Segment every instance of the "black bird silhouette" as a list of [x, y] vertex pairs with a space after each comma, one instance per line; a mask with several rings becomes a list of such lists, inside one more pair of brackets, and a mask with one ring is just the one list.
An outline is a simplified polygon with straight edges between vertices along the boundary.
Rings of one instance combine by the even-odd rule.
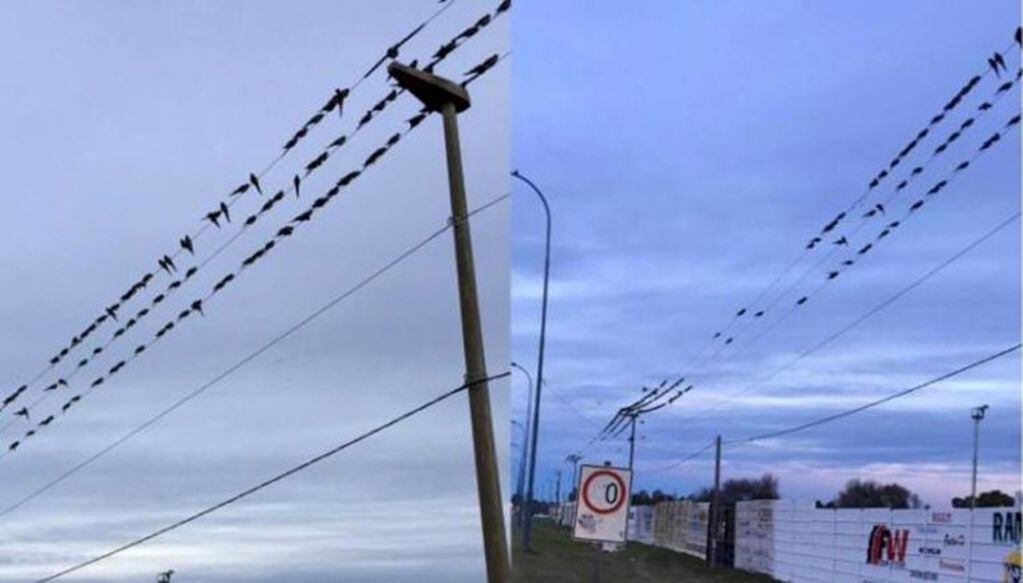
[[882, 230], [877, 237], [878, 241], [879, 240], [885, 237], [890, 234], [890, 230], [886, 228], [886, 229]]
[[503, 0], [499, 5], [495, 11], [495, 15], [507, 11], [511, 6], [512, 0]]
[[845, 246], [849, 244], [847, 239], [846, 236], [842, 236], [837, 240], [833, 242], [834, 245]]
[[343, 145], [346, 141], [347, 137], [343, 135], [331, 142], [328, 147], [333, 148], [337, 148]]
[[46, 426], [50, 424], [55, 418], [53, 415], [50, 415], [38, 423], [39, 426]]
[[828, 280], [835, 279], [841, 273], [838, 271], [830, 271], [827, 278]]
[[923, 206], [924, 202], [923, 200], [918, 200], [912, 205], [911, 206], [909, 210], [912, 212], [918, 209]]
[[411, 130], [418, 126], [429, 114], [425, 112], [421, 112], [405, 121], [409, 124], [409, 130]]
[[256, 222], [258, 218], [258, 214], [254, 214], [250, 216], [249, 216], [244, 223], [245, 227], [250, 226]]
[[126, 365], [126, 361], [121, 360], [108, 370], [108, 375], [116, 374], [118, 372]]
[[289, 225], [281, 228], [276, 235], [278, 237], [286, 237], [291, 235], [294, 231], [294, 227]]
[[178, 314], [178, 321], [182, 320], [186, 318], [190, 315], [191, 311], [187, 309], [182, 311]]
[[808, 244], [805, 249], [813, 249], [818, 243], [822, 241], [821, 237], [814, 237]]
[[101, 376], [96, 379], [91, 383], [90, 387], [96, 387], [104, 383], [104, 378]]
[[851, 266], [854, 264], [854, 260], [848, 259], [850, 260], [844, 260], [842, 263], [843, 266]]
[[919, 167], [915, 167], [911, 172], [911, 175], [915, 176], [923, 172], [923, 168], [918, 166]]
[[868, 243], [857, 252], [858, 255], [862, 255], [866, 253], [871, 249], [873, 245], [872, 243]]
[[175, 280], [169, 284], [167, 288], [167, 291], [171, 291], [175, 290], [182, 285], [182, 281], [180, 280]]
[[306, 122], [305, 127], [311, 127], [317, 124], [322, 120], [324, 116], [324, 112], [317, 112]]
[[230, 214], [229, 209], [225, 203], [221, 202], [219, 206], [220, 212], [224, 217], [229, 224], [231, 222], [231, 218]]
[[[245, 193], [250, 187], [250, 183], [244, 183], [236, 188], [235, 190], [230, 193], [230, 196], [236, 196]], [[291, 147], [290, 146], [286, 146], [285, 150]]]
[[346, 186], [361, 174], [361, 170], [356, 170], [347, 174], [340, 179], [337, 184], [338, 186], [342, 187]]
[[1011, 127], [1020, 123], [1021, 119], [1021, 115], [1017, 114], [1006, 123], [1005, 128], [1007, 128]]
[[200, 313], [199, 314], [204, 316], [204, 313], [202, 309], [202, 300], [196, 300], [190, 304], [190, 310]]
[[401, 47], [422, 30], [426, 23], [423, 23], [418, 26], [411, 32], [396, 43], [387, 49], [386, 53], [364, 74], [363, 79], [368, 77], [385, 62], [389, 59], [396, 59], [399, 55]]
[[362, 166], [367, 167], [375, 163], [382, 156], [386, 153], [387, 149], [386, 147], [381, 147], [369, 155]]
[[339, 117], [342, 117], [343, 113], [343, 108], [345, 100], [349, 94], [350, 90], [347, 88], [343, 89], [336, 89], [335, 91], [334, 98], [338, 112]]
[[981, 111], [985, 111], [990, 110], [992, 106], [991, 103], [987, 102], [983, 102], [982, 104], [977, 107]]
[[1008, 81], [999, 86], [997, 90], [996, 89], [996, 94], [1005, 92], [1012, 88], [1013, 84], [1013, 82], [1012, 81]]
[[957, 172], [961, 171], [967, 168], [970, 164], [971, 163], [967, 160], [960, 163], [953, 171]]
[[306, 177], [314, 170], [320, 166], [328, 159], [329, 155], [329, 151], [324, 151], [314, 159], [306, 165], [305, 169], [306, 171]]
[[36, 433], [35, 429], [31, 429], [25, 433], [24, 438], [28, 438], [34, 436]]
[[459, 46], [457, 40], [451, 40], [446, 43], [442, 44], [434, 54], [433, 58], [437, 60], [435, 62], [445, 58]]
[[996, 73], [999, 66], [1004, 71], [1008, 71], [1004, 60], [1001, 54], [997, 52], [995, 52], [992, 57], [993, 61], [996, 66]]
[[801, 305], [805, 303], [808, 299], [808, 297], [806, 296], [802, 296], [796, 303], [796, 305]]
[[268, 199], [262, 206], [259, 211], [259, 214], [265, 213], [271, 209], [275, 205], [275, 201], [272, 199]]
[[719, 338], [722, 334], [721, 332], [716, 332], [713, 336], [714, 340], [715, 339]]
[[763, 316], [765, 313], [764, 309], [759, 311], [757, 311], [754, 315], [755, 318], [759, 318]]
[[30, 418], [29, 410], [26, 408], [28, 407], [23, 407], [16, 412], [15, 411], [15, 416], [22, 416], [27, 420], [31, 419]]
[[138, 345], [134, 351], [134, 355], [138, 355], [145, 351], [146, 347], [145, 345]]
[[160, 294], [156, 296], [155, 296], [152, 301], [152, 305], [156, 305], [160, 303], [165, 299], [165, 295], [164, 294]]
[[193, 266], [186, 270], [185, 277], [186, 280], [190, 279], [198, 271], [198, 267], [194, 266]]
[[940, 122], [944, 119], [945, 115], [946, 114], [940, 114], [936, 116], [930, 121], [930, 125], [932, 125], [936, 124]]
[[176, 272], [177, 268], [171, 257], [164, 255], [163, 258], [163, 262], [167, 270], [169, 274], [171, 271]]
[[875, 177], [869, 184], [869, 189], [872, 189], [879, 185], [879, 180]]
[[293, 178], [293, 186], [296, 198], [300, 198], [300, 190], [301, 178], [297, 173]]
[[262, 192], [258, 177], [254, 173], [250, 173], [249, 180], [252, 185], [257, 191], [262, 196]]
[[325, 195], [320, 197], [316, 199], [312, 205], [312, 208], [317, 209], [322, 208], [331, 198]]
[[742, 308], [736, 313], [736, 317], [740, 317], [746, 313], [747, 311], [747, 309], [746, 308]]
[[734, 341], [734, 337], [730, 337], [726, 339], [725, 344], [725, 345], [729, 345], [730, 344]]
[[947, 149], [948, 147], [948, 143], [944, 143], [940, 145], [934, 150], [933, 155], [937, 155], [941, 153]]
[[1023, 47], [1023, 27], [1021, 27], [1016, 30], [1014, 37], [1015, 40], [1019, 46]]
[[295, 223], [299, 223], [308, 221], [311, 219], [313, 212], [312, 210], [308, 210], [293, 218], [291, 222]]
[[983, 143], [979, 150], [982, 151], [986, 150], [992, 146], [996, 142], [1000, 140], [1000, 134], [996, 133]]
[[89, 361], [90, 360], [86, 358], [79, 361], [78, 365], [77, 363], [77, 368], [81, 368], [87, 365]]
[[229, 274], [222, 279], [214, 286], [214, 292], [218, 292], [234, 279], [234, 274]]
[[190, 236], [186, 235], [185, 237], [180, 240], [180, 246], [194, 256], [194, 250], [193, 243]]
[[108, 316], [112, 319], [116, 321], [117, 320], [116, 311], [117, 308], [115, 306], [112, 306], [105, 308], [105, 311]]
[[93, 349], [92, 354], [94, 356], [98, 355], [103, 352], [103, 348], [101, 347], [97, 347]]
[[387, 147], [389, 148], [393, 146], [400, 141], [401, 137], [401, 133], [395, 133], [390, 137], [386, 143]]
[[463, 74], [465, 76], [470, 76], [474, 78], [480, 76], [492, 67], [498, 62], [499, 58], [498, 54], [493, 54], [482, 62]]
[[357, 128], [361, 128], [370, 121], [372, 120], [373, 116], [373, 111], [369, 109], [358, 122]]
[[8, 449], [12, 452], [16, 450], [18, 447], [20, 443], [19, 441], [15, 441], [10, 444], [10, 445]]
[[903, 180], [897, 185], [896, 190], [898, 191], [904, 189], [908, 184], [908, 180]]

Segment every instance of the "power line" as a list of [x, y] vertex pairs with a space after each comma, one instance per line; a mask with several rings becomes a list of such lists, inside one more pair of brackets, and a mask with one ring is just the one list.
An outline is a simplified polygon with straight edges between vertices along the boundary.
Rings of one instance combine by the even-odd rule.
[[[60, 408], [64, 412], [105, 382], [106, 377], [115, 374], [128, 363], [137, 359], [153, 345], [158, 342], [179, 323], [193, 313], [204, 315], [203, 305], [248, 268], [264, 257], [281, 241], [292, 236], [295, 230], [312, 219], [316, 212], [327, 204], [346, 187], [373, 165], [401, 140], [402, 136], [413, 132], [418, 124], [411, 125], [406, 131], [393, 134], [384, 144], [367, 157], [360, 168], [345, 175], [325, 194], [314, 201], [306, 211], [298, 215], [278, 231], [270, 240], [242, 262], [239, 267], [225, 276], [204, 296], [193, 301], [187, 309], [179, 313], [177, 318], [171, 319], [147, 342], [136, 347], [132, 353], [112, 367], [107, 374], [97, 377], [84, 392], [75, 395]], [[474, 68], [475, 74], [463, 84], [467, 85], [474, 81], [498, 64], [503, 58], [493, 55]], [[34, 436], [43, 426], [48, 426], [50, 422], [44, 422], [27, 431], [21, 440], [13, 441], [1, 458], [15, 451], [20, 445], [22, 440]], [[33, 405], [37, 404], [48, 399], [49, 395], [44, 393]], [[13, 418], [0, 431], [5, 431], [15, 422]], [[269, 208], [265, 205], [253, 218]], [[266, 202], [273, 203], [274, 199], [281, 200], [276, 196]], [[422, 112], [423, 120], [430, 113]], [[54, 414], [48, 418], [52, 421]]]
[[[328, 114], [336, 108], [341, 113], [344, 100], [350, 92], [359, 86], [369, 75], [365, 75], [357, 80], [349, 89], [335, 91], [330, 100], [313, 115], [278, 155], [259, 173], [250, 175], [249, 182], [244, 183], [227, 196], [220, 204], [219, 208], [206, 216], [224, 214], [251, 188], [261, 192], [258, 179], [263, 177], [281, 161], [302, 138]], [[12, 402], [68, 356], [107, 321], [116, 319], [116, 312], [139, 292], [147, 287], [151, 279], [155, 277], [154, 272], [149, 272], [130, 286], [117, 302], [107, 307], [103, 313], [84, 329], [73, 337], [71, 342], [50, 359], [49, 363], [13, 393], [14, 398], [3, 402], [0, 411]], [[171, 276], [171, 270], [164, 267], [164, 261], [169, 257], [171, 261], [187, 250], [194, 255], [194, 241], [200, 238], [213, 222], [205, 219], [200, 222], [200, 228], [183, 238], [174, 252], [161, 258], [160, 263], [167, 275]], [[399, 47], [410, 39], [454, 4], [456, 0], [452, 0], [436, 10], [397, 45]], [[100, 351], [110, 345], [109, 341], [105, 346], [98, 347]], [[392, 46], [395, 56], [398, 50]], [[77, 372], [82, 366], [78, 366], [73, 372]], [[392, 52], [389, 50], [384, 59]], [[236, 239], [236, 234], [229, 243]], [[94, 351], [93, 356], [99, 353]]]
[[[171, 413], [197, 397], [319, 317], [406, 260], [453, 227], [455, 223], [451, 221], [401, 253], [393, 259], [376, 270], [279, 334], [213, 378], [177, 400], [124, 435], [38, 488], [18, 501], [0, 511], [0, 518], [7, 515], [64, 481], [158, 422]], [[507, 198], [509, 193], [495, 198], [469, 212], [463, 220], [468, 220], [475, 215], [488, 209]]]
[[703, 418], [739, 397], [757, 389], [808, 356], [820, 350], [883, 310], [955, 262], [1011, 224], [1018, 220], [1022, 214], [1018, 211], [999, 223], [943, 261], [933, 267], [925, 273], [883, 300], [841, 328], [832, 333], [777, 368], [767, 375], [751, 383], [742, 389], [718, 400], [711, 407], [705, 408], [681, 420], [683, 422]]
[[785, 429], [765, 433], [745, 438], [723, 442], [728, 445], [750, 443], [761, 440], [783, 436], [817, 426], [855, 414], [882, 404], [908, 395], [940, 382], [956, 376], [1019, 350], [1023, 344], [1017, 344], [930, 380], [912, 387], [851, 409], [806, 423]]
[[[900, 153], [894, 157], [887, 168], [878, 173], [865, 190], [850, 205], [823, 228], [817, 239], [830, 232], [864, 201], [868, 196], [922, 141], [938, 125], [953, 111], [981, 80], [991, 73], [993, 69], [985, 68], [981, 73], [973, 76], [944, 107], [941, 113], [935, 116]], [[724, 328], [718, 330], [692, 358], [686, 370], [691, 371], [703, 366], [707, 359], [701, 362], [700, 357], [712, 346], [720, 341], [732, 342], [726, 334], [744, 315], [750, 325], [772, 308], [780, 299], [805, 279], [806, 273], [765, 306], [758, 310], [756, 306], [760, 299], [764, 297], [794, 269], [818, 245], [812, 241], [753, 300], [742, 307]], [[807, 273], [814, 271], [836, 252], [837, 248], [832, 248], [826, 258], [819, 260]], [[1016, 43], [1011, 41], [1001, 52], [1009, 52]], [[723, 345], [708, 358], [713, 359], [723, 350]], [[982, 109], [978, 119], [987, 111]], [[1004, 90], [997, 93], [999, 97], [1004, 94]], [[960, 132], [966, 128], [960, 127]], [[897, 193], [902, 188], [896, 188]], [[913, 174], [910, 178], [917, 176]]]
[[486, 378], [466, 383], [441, 394], [426, 402], [395, 417], [331, 449], [290, 468], [233, 496], [126, 544], [36, 581], [38, 583], [52, 581], [104, 560], [170, 532], [245, 498], [261, 490], [285, 479], [349, 448], [434, 406], [461, 392], [483, 383], [509, 376], [510, 372], [506, 371]]

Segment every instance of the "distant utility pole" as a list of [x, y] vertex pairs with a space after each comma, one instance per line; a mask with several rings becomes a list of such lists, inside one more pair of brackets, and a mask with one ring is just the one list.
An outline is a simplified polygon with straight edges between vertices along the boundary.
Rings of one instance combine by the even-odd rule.
[[557, 504], [561, 505], [561, 483], [562, 471], [557, 469], [556, 474], [557, 478], [556, 487], [556, 491], [555, 500]]
[[707, 563], [712, 567], [717, 565], [718, 522], [720, 518], [720, 475], [721, 453], [721, 436], [717, 435], [715, 441], [715, 463], [714, 486], [709, 517], [708, 533], [707, 556]]
[[532, 435], [530, 449], [529, 475], [527, 481], [526, 504], [526, 518], [523, 527], [523, 546], [526, 550], [530, 550], [530, 543], [533, 488], [537, 450], [540, 405], [543, 382], [543, 372], [545, 348], [545, 339], [548, 299], [548, 289], [550, 270], [550, 257], [552, 224], [550, 209], [546, 198], [537, 186], [516, 169], [511, 175], [527, 184], [535, 193], [542, 203], [546, 217], [545, 255], [541, 315], [541, 320], [534, 401], [533, 416], [531, 423]]
[[970, 503], [971, 515], [976, 506], [977, 488], [977, 475], [979, 451], [979, 430], [980, 422], [984, 417], [989, 406], [987, 404], [974, 408], [971, 412], [971, 417], [974, 421], [973, 449], [972, 472], [972, 481]]
[[442, 112], [444, 131], [461, 314], [466, 373], [465, 382], [474, 384], [468, 389], [471, 417], [479, 503], [480, 507], [487, 575], [489, 583], [506, 583], [510, 581], [510, 559], [505, 533], [504, 518], [488, 385], [483, 340], [477, 295], [474, 262], [456, 115], [470, 107], [469, 95], [464, 87], [454, 82], [393, 61], [388, 68], [390, 74], [400, 86], [412, 93], [430, 110]]

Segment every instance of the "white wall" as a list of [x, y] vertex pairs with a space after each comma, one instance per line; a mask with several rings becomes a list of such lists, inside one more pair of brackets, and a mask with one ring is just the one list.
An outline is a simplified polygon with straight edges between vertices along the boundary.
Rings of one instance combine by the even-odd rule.
[[816, 509], [789, 501], [753, 501], [738, 503], [736, 509], [735, 567], [769, 574], [780, 580], [798, 582], [821, 581], [836, 582], [889, 581], [944, 581], [960, 583], [968, 580], [1019, 583], [1020, 545], [1020, 507], [978, 509], [972, 519], [968, 510]]

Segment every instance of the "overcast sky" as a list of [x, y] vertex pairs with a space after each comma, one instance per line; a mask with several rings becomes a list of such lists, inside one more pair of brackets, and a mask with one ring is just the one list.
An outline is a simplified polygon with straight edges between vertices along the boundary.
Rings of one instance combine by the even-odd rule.
[[[513, 164], [539, 184], [551, 200], [554, 217], [553, 273], [537, 487], [543, 494], [568, 453], [582, 450], [589, 462], [627, 463], [626, 442], [588, 443], [616, 409], [641, 395], [639, 387], [684, 372], [697, 386], [673, 405], [649, 416], [639, 430], [636, 487], [688, 494], [712, 483], [712, 452], [675, 467], [671, 465], [720, 434], [728, 440], [798, 424], [907, 388], [1020, 341], [1020, 230], [1018, 221], [846, 335], [746, 395], [708, 414], [716, 400], [741, 390], [879, 303], [1019, 210], [1020, 150], [1017, 131], [1007, 136], [859, 263], [825, 288], [798, 312], [751, 343], [772, 321], [822, 281], [841, 255], [810, 275], [757, 325], [733, 327], [734, 343], [702, 366], [686, 370], [694, 355], [800, 253], [807, 240], [848, 205], [973, 74], [983, 72], [987, 56], [1010, 45], [1019, 20], [1019, 2], [835, 2], [789, 1], [772, 3], [663, 1], [636, 3], [525, 3], [516, 11], [513, 144]], [[972, 431], [969, 408], [986, 402], [992, 406], [982, 428], [979, 488], [1020, 489], [1020, 356], [1016, 354], [907, 398], [832, 424], [723, 453], [724, 479], [776, 474], [784, 497], [830, 499], [850, 477], [900, 482], [934, 505], [948, 505], [950, 496], [968, 493]], [[542, 262], [542, 212], [525, 186], [515, 185], [513, 272], [513, 357], [531, 367], [535, 361]], [[1015, 87], [888, 206], [891, 221], [1018, 111], [1020, 92]], [[998, 82], [990, 73], [873, 195], [887, 197], [902, 178], [995, 92]], [[866, 206], [821, 246], [846, 233], [857, 249], [880, 230], [874, 225], [851, 234]], [[525, 380], [518, 377], [512, 415], [523, 418]], [[1011, 78], [1020, 65], [1015, 45], [1005, 54]], [[814, 263], [806, 259], [777, 290], [784, 289]]]
[[[0, 359], [4, 392], [18, 386], [168, 251], [228, 192], [275, 157], [283, 144], [333, 93], [358, 79], [386, 48], [439, 8], [436, 2], [409, 0], [380, 7], [354, 2], [286, 2], [8, 3], [0, 20], [0, 47], [7, 61], [0, 85], [0, 147], [7, 174], [4, 210]], [[235, 493], [461, 383], [464, 371], [451, 237], [447, 235], [143, 434], [0, 521], [0, 581], [30, 581], [117, 546]], [[462, 394], [393, 429], [215, 515], [68, 578], [84, 581], [144, 581], [169, 568], [178, 572], [173, 581], [479, 581], [483, 568], [467, 401]], [[447, 222], [450, 213], [439, 118], [430, 118], [304, 227], [206, 305], [204, 319], [194, 316], [9, 457], [0, 459], [0, 506], [6, 507], [203, 383]], [[419, 109], [411, 96], [402, 96], [303, 184], [300, 202], [290, 195], [162, 306], [31, 416], [39, 420], [216, 282], [342, 175], [356, 167]], [[470, 87], [475, 105], [460, 118], [470, 207], [508, 192], [510, 60]], [[472, 222], [489, 368], [499, 373], [508, 363], [508, 203], [480, 215]], [[342, 122], [332, 113], [262, 181], [270, 193], [290, 184], [292, 174], [390, 90], [379, 71], [350, 96]], [[402, 50], [402, 59], [426, 61], [439, 45], [498, 6], [496, 2], [457, 2]], [[501, 18], [458, 50], [436, 72], [457, 78], [487, 56], [508, 51], [508, 18]], [[236, 222], [196, 240], [197, 260], [204, 258], [264, 201], [250, 191], [232, 209]], [[499, 453], [506, 462], [508, 385], [492, 384]], [[153, 287], [121, 311], [131, 314], [170, 280], [158, 275]], [[3, 447], [28, 426], [22, 421], [0, 438]], [[105, 340], [113, 328], [107, 323], [92, 338]], [[78, 361], [77, 352], [46, 383]]]

